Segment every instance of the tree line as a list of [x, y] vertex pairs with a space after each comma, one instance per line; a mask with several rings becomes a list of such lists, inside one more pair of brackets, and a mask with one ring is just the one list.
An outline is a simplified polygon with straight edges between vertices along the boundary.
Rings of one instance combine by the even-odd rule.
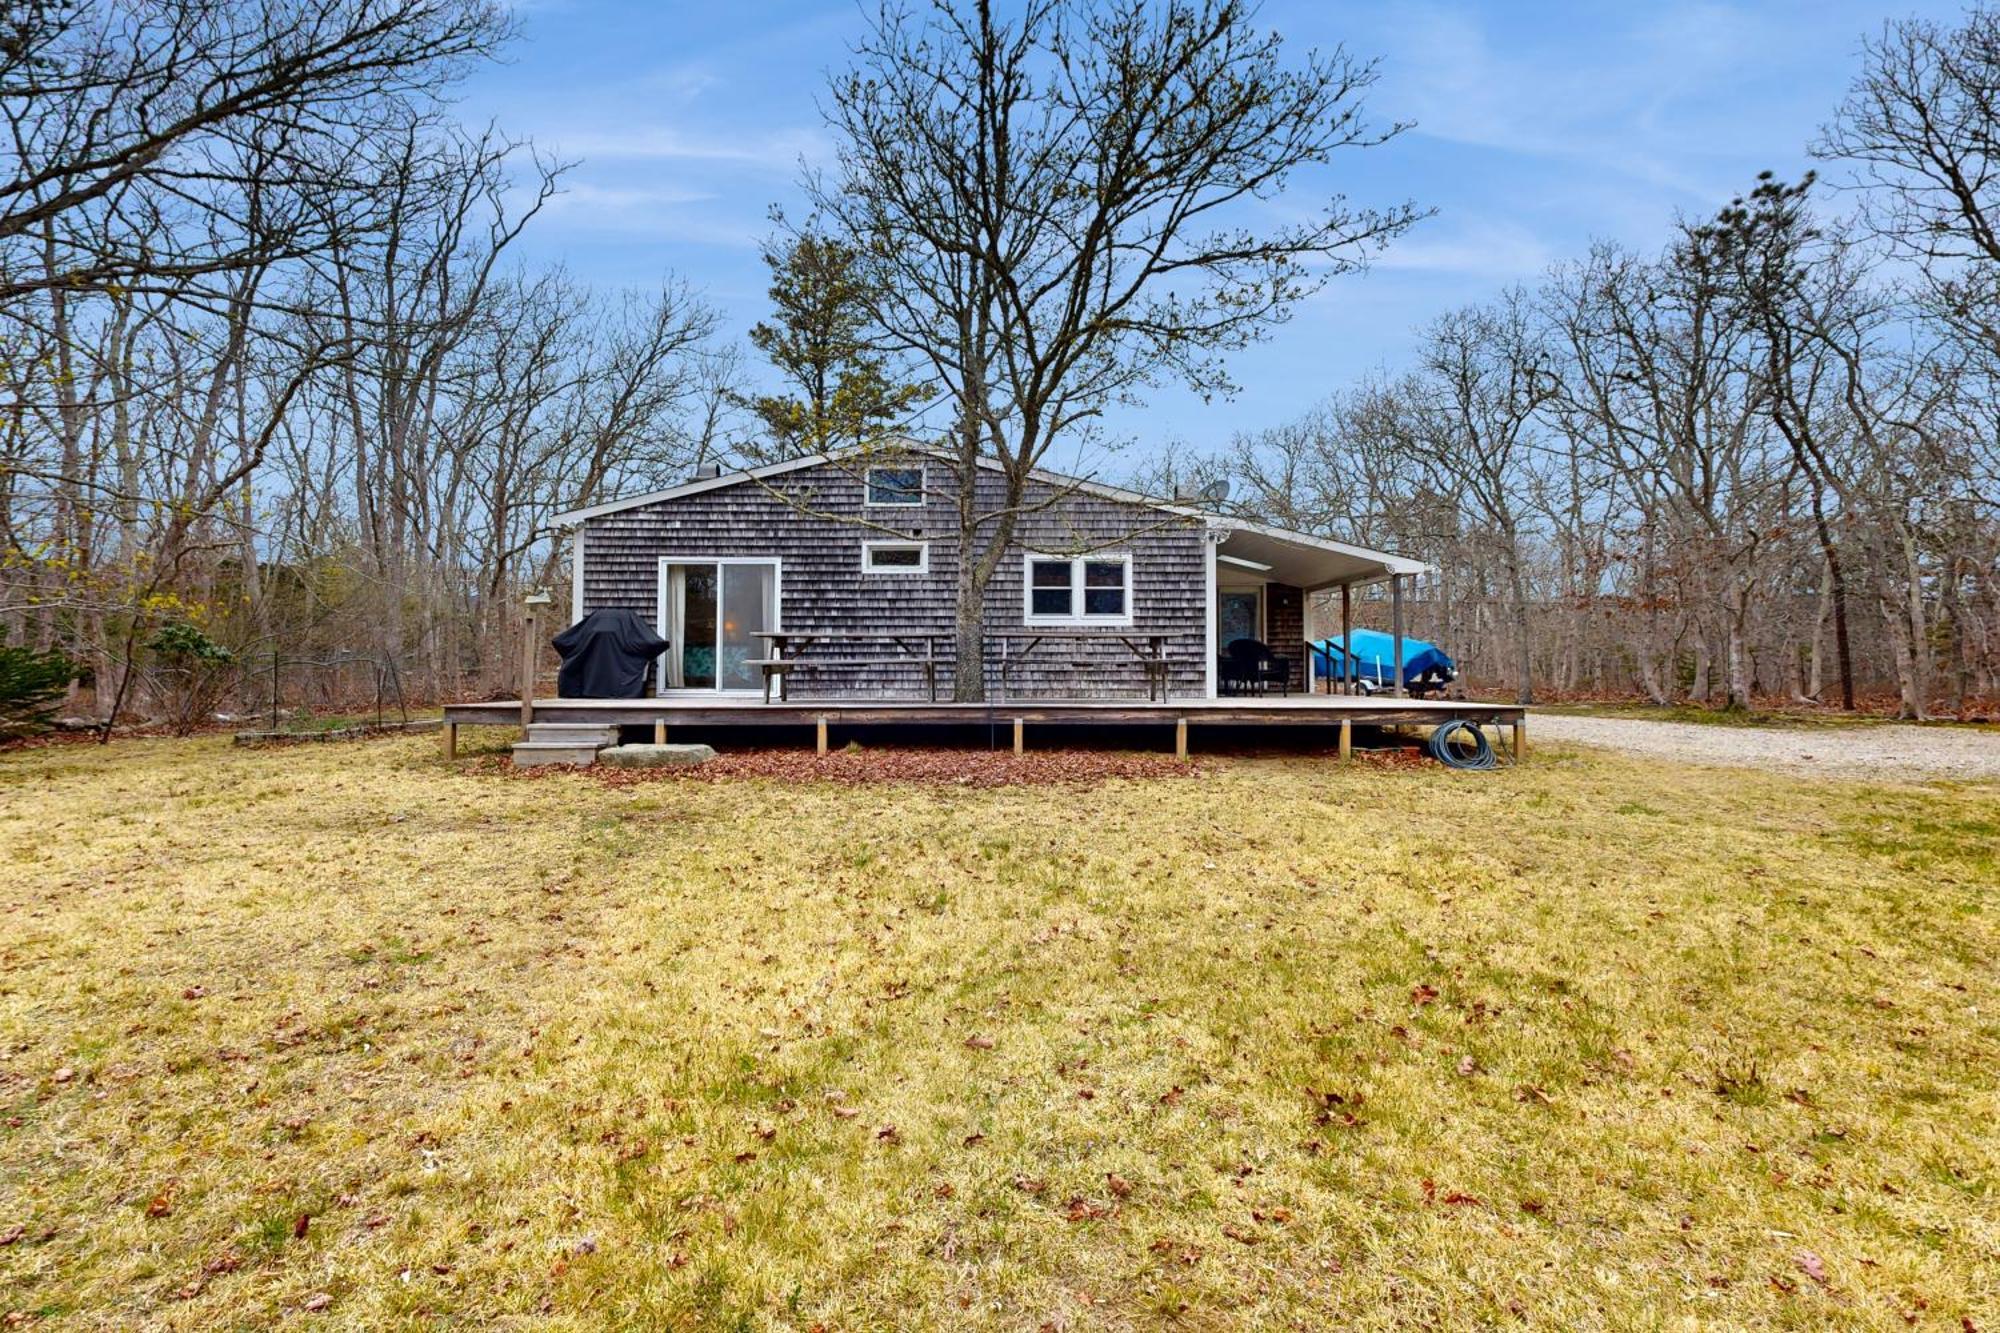
[[[0, 108], [12, 135], [0, 196], [0, 629], [6, 643], [69, 654], [101, 717], [148, 713], [212, 666], [302, 663], [365, 660], [416, 699], [506, 686], [520, 593], [565, 575], [548, 521], [559, 510], [683, 478], [696, 466], [916, 435], [934, 443], [960, 528], [960, 639], [977, 638], [985, 585], [1030, 504], [1028, 478], [1057, 447], [1104, 440], [1103, 413], [1166, 382], [1229, 393], [1228, 359], [1426, 215], [1416, 203], [1256, 205], [1401, 133], [1366, 114], [1375, 65], [1339, 49], [1297, 57], [1238, 0], [1032, 0], [998, 15], [986, 0], [882, 6], [822, 99], [836, 155], [801, 178], [807, 217], [778, 219], [769, 248], [774, 314], [748, 341], [774, 368], [760, 393], [699, 293], [669, 275], [649, 294], [595, 292], [516, 253], [571, 165], [449, 113], [453, 85], [516, 37], [509, 12], [487, 0], [127, 0], [117, 5], [17, 5], [0, 26]], [[1520, 691], [1601, 690], [1742, 704], [1761, 692], [1834, 700], [1891, 688], [1911, 715], [1992, 692], [2000, 665], [1993, 387], [2000, 351], [1990, 89], [2000, 74], [2000, 21], [1981, 7], [1956, 25], [1891, 24], [1815, 150], [1838, 185], [1768, 178], [1652, 255], [1605, 242], [1535, 285], [1435, 321], [1408, 367], [1342, 390], [1300, 420], [1242, 436], [1216, 457], [1156, 453], [1140, 479], [1165, 494], [1226, 473], [1244, 513], [1429, 558], [1419, 612], [1480, 679]], [[981, 470], [1005, 481], [997, 506], [973, 493]]]
[[653, 294], [606, 296], [512, 258], [519, 237], [558, 188], [566, 167], [493, 129], [459, 125], [444, 100], [459, 79], [514, 38], [510, 14], [488, 0], [136, 0], [130, 3], [13, 6], [0, 34], [0, 103], [11, 150], [0, 189], [0, 634], [17, 649], [62, 650], [102, 712], [159, 713], [176, 680], [219, 663], [271, 664], [298, 680], [318, 665], [363, 658], [407, 697], [434, 698], [481, 684], [518, 589], [555, 577], [546, 519], [580, 494], [656, 483], [717, 448], [715, 400], [732, 373], [711, 309], [671, 277]]
[[1244, 513], [1420, 556], [1436, 567], [1420, 586], [1419, 624], [1457, 652], [1472, 679], [1520, 698], [1590, 691], [1740, 707], [1773, 696], [1854, 707], [1858, 696], [1890, 695], [1904, 717], [1984, 705], [2000, 682], [2000, 319], [2000, 180], [1991, 89], [2000, 83], [2000, 15], [1980, 7], [1955, 26], [1915, 20], [1890, 24], [1864, 47], [1864, 68], [1812, 150], [1837, 187], [1810, 173], [1790, 184], [1767, 173], [1713, 216], [1681, 220], [1657, 254], [1603, 241], [1539, 282], [1441, 316], [1423, 330], [1408, 365], [1342, 389], [1294, 422], [1243, 434], [1214, 457], [1170, 452], [1146, 472], [1155, 490], [1226, 475]]

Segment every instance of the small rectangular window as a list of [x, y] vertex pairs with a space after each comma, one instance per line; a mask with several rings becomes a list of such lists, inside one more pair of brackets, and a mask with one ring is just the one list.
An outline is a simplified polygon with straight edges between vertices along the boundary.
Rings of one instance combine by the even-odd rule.
[[924, 471], [921, 465], [878, 465], [867, 468], [865, 476], [865, 503], [869, 506], [915, 506], [924, 503]]
[[865, 573], [900, 574], [920, 574], [928, 571], [928, 544], [919, 542], [864, 542], [862, 546], [862, 568]]

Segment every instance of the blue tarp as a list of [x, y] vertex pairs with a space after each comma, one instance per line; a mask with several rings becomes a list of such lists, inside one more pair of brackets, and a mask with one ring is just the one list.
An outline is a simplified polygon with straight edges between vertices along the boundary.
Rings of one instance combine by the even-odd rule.
[[[1352, 662], [1355, 679], [1387, 687], [1393, 679], [1395, 651], [1393, 635], [1374, 630], [1356, 629], [1352, 632], [1351, 653], [1343, 653], [1343, 639], [1337, 635], [1316, 642], [1311, 647], [1316, 675], [1319, 679], [1345, 680], [1347, 666]], [[1407, 688], [1435, 669], [1441, 680], [1450, 680], [1455, 673], [1455, 662], [1440, 649], [1427, 641], [1404, 637], [1404, 683]]]

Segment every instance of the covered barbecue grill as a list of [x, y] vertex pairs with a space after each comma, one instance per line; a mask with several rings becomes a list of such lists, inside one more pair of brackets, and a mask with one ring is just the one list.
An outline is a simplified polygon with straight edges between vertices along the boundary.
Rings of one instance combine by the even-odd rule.
[[627, 608], [603, 608], [592, 612], [554, 637], [553, 645], [563, 661], [558, 674], [558, 697], [566, 698], [630, 699], [644, 697], [652, 662], [668, 647], [668, 641], [657, 634], [637, 613]]

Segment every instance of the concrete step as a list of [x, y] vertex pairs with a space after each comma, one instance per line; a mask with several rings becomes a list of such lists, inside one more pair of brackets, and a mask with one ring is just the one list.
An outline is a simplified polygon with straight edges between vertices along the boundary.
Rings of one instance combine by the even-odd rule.
[[518, 767], [525, 767], [556, 764], [589, 766], [596, 762], [600, 744], [590, 740], [580, 744], [556, 741], [522, 741], [513, 746], [513, 762]]

